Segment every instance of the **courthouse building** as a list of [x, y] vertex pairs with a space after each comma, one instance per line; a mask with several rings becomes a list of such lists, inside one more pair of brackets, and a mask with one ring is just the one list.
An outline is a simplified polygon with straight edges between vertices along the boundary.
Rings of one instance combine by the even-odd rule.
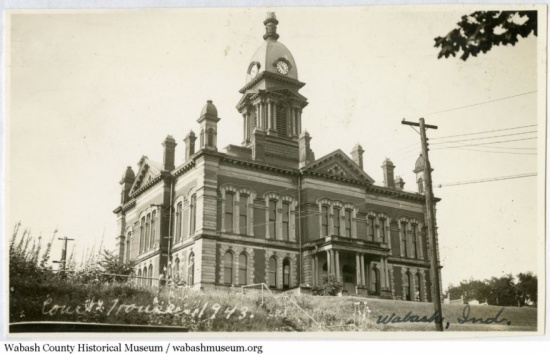
[[135, 260], [138, 284], [155, 285], [167, 266], [182, 275], [193, 288], [208, 290], [263, 283], [277, 291], [300, 288], [307, 289], [320, 284], [324, 274], [333, 274], [344, 286], [344, 295], [357, 294], [406, 300], [431, 301], [429, 246], [425, 224], [425, 198], [423, 192], [423, 160], [420, 156], [414, 168], [418, 184], [416, 192], [405, 192], [403, 179], [394, 176], [394, 164], [388, 159], [381, 162], [383, 186], [374, 185], [374, 179], [366, 171], [363, 162], [363, 148], [357, 143], [349, 156], [339, 149], [317, 159], [310, 146], [310, 136], [305, 130], [308, 99], [298, 92], [305, 84], [299, 80], [298, 67], [291, 53], [279, 40], [276, 15], [270, 12], [264, 22], [266, 29], [262, 43], [249, 62], [243, 64], [247, 79], [240, 91], [243, 95], [235, 107], [240, 114], [228, 119], [243, 119], [243, 143], [220, 149], [217, 145], [219, 115], [214, 103], [208, 100], [197, 118], [196, 136], [191, 130], [183, 140], [185, 151], [183, 158], [176, 158], [176, 140], [170, 135], [163, 141], [163, 162], [156, 162], [143, 155], [135, 172], [129, 166], [121, 177], [121, 204], [114, 210], [118, 221], [117, 243], [121, 260]]

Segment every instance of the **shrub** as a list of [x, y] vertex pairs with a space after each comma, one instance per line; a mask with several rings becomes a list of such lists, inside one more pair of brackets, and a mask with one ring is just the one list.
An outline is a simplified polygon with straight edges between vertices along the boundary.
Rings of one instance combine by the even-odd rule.
[[335, 276], [331, 274], [323, 273], [322, 276], [322, 284], [318, 286], [313, 287], [312, 291], [314, 295], [329, 296], [336, 296], [342, 291], [343, 287], [341, 283], [337, 281]]

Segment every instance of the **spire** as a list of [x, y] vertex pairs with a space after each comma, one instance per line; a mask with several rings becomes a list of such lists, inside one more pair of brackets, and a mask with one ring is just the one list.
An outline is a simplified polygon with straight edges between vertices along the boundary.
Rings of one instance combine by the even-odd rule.
[[263, 22], [266, 27], [266, 34], [263, 35], [264, 40], [273, 39], [273, 40], [277, 40], [280, 36], [276, 33], [278, 21], [274, 12], [268, 12], [267, 15], [266, 20]]

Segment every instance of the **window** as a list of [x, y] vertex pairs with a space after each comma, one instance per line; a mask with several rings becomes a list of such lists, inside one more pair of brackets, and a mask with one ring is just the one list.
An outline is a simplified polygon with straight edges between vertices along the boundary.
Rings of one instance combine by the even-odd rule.
[[225, 212], [224, 223], [225, 231], [231, 233], [233, 232], [233, 222], [234, 200], [234, 193], [230, 192], [227, 192], [225, 196]]
[[404, 288], [405, 298], [407, 301], [411, 301], [411, 296], [410, 292], [412, 288], [412, 276], [408, 271], [405, 275], [405, 284]]
[[138, 272], [137, 285], [141, 285], [142, 283], [142, 271], [140, 268]]
[[288, 133], [287, 132], [288, 121], [287, 120], [287, 107], [283, 105], [278, 105], [276, 111], [276, 128], [280, 137], [287, 137]]
[[239, 213], [239, 222], [240, 234], [244, 235], [248, 234], [247, 231], [247, 224], [248, 220], [247, 216], [248, 210], [248, 196], [245, 194], [240, 194]]
[[373, 268], [372, 267], [370, 276], [371, 280], [371, 289], [375, 294], [379, 294], [380, 292], [380, 274], [378, 270], [379, 269]]
[[175, 228], [176, 232], [175, 243], [180, 242], [182, 238], [182, 206], [183, 206], [182, 202], [181, 202], [177, 204], [176, 211], [176, 226]]
[[322, 208], [321, 216], [322, 220], [322, 236], [324, 237], [328, 236], [328, 232], [329, 232], [328, 228], [329, 228], [328, 224], [329, 216], [329, 206], [325, 205], [323, 205]]
[[269, 287], [272, 288], [276, 288], [277, 278], [277, 261], [273, 256], [269, 261], [269, 268], [268, 277]]
[[143, 276], [142, 280], [141, 285], [146, 286], [148, 281], [148, 278], [147, 267], [144, 267], [143, 272]]
[[211, 129], [208, 129], [207, 134], [207, 145], [211, 147], [215, 146], [214, 145], [214, 131], [211, 127]]
[[155, 231], [155, 227], [156, 211], [153, 211], [151, 221], [151, 231], [150, 244], [150, 248], [153, 249], [155, 245], [155, 236], [156, 238]]
[[173, 273], [174, 274], [178, 274], [180, 270], [180, 262], [179, 258], [176, 258], [175, 262], [174, 260]]
[[418, 258], [417, 247], [417, 225], [412, 225], [412, 258]]
[[285, 258], [283, 262], [283, 289], [289, 289], [290, 287], [290, 262], [288, 258]]
[[340, 236], [340, 208], [335, 207], [334, 209], [333, 207], [334, 215], [333, 223], [334, 225], [334, 229], [333, 234], [339, 236]]
[[143, 217], [141, 218], [140, 231], [140, 253], [143, 253], [145, 244], [145, 217]]
[[277, 206], [277, 201], [275, 200], [269, 200], [269, 236], [274, 239], [276, 238], [277, 234], [276, 230], [277, 228], [276, 218]]
[[386, 243], [387, 242], [386, 235], [386, 219], [379, 219], [380, 227], [380, 238], [382, 243]]
[[125, 255], [126, 262], [129, 262], [130, 260], [130, 254], [131, 236], [131, 232], [128, 232], [126, 240], [126, 244]]
[[289, 224], [290, 218], [290, 204], [287, 202], [283, 202], [282, 228], [283, 236], [283, 240], [288, 241], [289, 241], [290, 229], [290, 222]]
[[149, 280], [148, 285], [151, 286], [152, 286], [153, 280], [153, 266], [151, 265], [149, 265], [149, 270], [148, 274], [149, 276]]
[[345, 212], [345, 236], [347, 237], [351, 237], [352, 235], [351, 231], [352, 229], [352, 211], [348, 209], [346, 209]]
[[401, 225], [401, 256], [406, 257], [408, 257], [407, 246], [407, 234], [406, 230], [407, 224], [406, 222], [402, 222]]
[[367, 240], [370, 241], [374, 241], [375, 225], [375, 218], [373, 217], [368, 217], [368, 225]]
[[189, 257], [188, 268], [188, 283], [190, 286], [194, 285], [194, 272], [195, 268], [194, 261], [194, 253], [191, 253]]
[[242, 252], [239, 256], [239, 285], [247, 285], [247, 273], [248, 275], [247, 268], [247, 255], [243, 253]]
[[420, 289], [421, 279], [420, 275], [417, 273], [415, 277], [415, 301], [421, 301]]
[[195, 233], [196, 227], [196, 194], [191, 197], [190, 210], [190, 235], [192, 235]]
[[224, 258], [224, 283], [229, 285], [233, 283], [233, 257], [232, 253], [228, 251], [225, 255]]
[[146, 251], [149, 249], [149, 245], [150, 227], [150, 214], [148, 214], [146, 219], [145, 228], [145, 234], [144, 247], [144, 251]]

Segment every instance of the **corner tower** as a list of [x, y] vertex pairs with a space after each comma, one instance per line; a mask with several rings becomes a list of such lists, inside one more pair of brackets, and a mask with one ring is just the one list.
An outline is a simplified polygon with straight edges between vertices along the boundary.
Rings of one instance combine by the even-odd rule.
[[246, 83], [240, 91], [243, 95], [237, 105], [237, 109], [243, 115], [243, 146], [252, 149], [252, 155], [254, 159], [281, 166], [297, 168], [299, 161], [299, 154], [298, 141], [302, 128], [302, 110], [307, 104], [307, 99], [297, 91], [306, 84], [299, 81], [296, 63], [291, 53], [278, 39], [277, 29], [278, 21], [274, 13], [268, 13], [265, 22], [266, 32], [263, 37], [264, 42], [255, 53], [247, 66], [246, 75]]

